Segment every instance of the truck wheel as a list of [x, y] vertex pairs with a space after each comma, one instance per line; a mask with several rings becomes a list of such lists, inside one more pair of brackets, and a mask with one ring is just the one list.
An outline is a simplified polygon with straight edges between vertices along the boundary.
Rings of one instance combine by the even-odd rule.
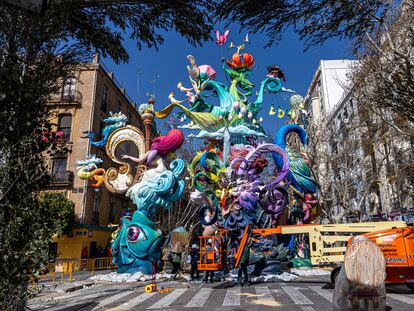
[[336, 280], [341, 268], [341, 266], [337, 266], [339, 267], [334, 268], [331, 273], [330, 278], [332, 284], [335, 284]]
[[406, 286], [410, 289], [414, 291], [414, 283], [406, 283]]

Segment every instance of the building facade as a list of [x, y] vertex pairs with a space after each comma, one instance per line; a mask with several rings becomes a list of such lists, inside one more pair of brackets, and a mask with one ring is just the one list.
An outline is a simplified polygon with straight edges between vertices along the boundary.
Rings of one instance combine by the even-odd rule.
[[302, 124], [308, 132], [310, 143], [309, 153], [313, 164], [313, 169], [321, 186], [322, 203], [325, 209], [325, 215], [332, 221], [350, 221], [373, 220], [397, 217], [409, 213], [413, 209], [412, 175], [401, 173], [412, 166], [413, 161], [412, 154], [413, 142], [395, 132], [392, 128], [383, 123], [378, 117], [365, 108], [358, 105], [356, 93], [348, 74], [356, 63], [352, 61], [340, 60], [338, 61], [321, 61], [306, 95], [305, 100], [307, 116], [301, 116], [298, 122]]
[[[61, 92], [53, 96], [49, 106], [49, 112], [56, 136], [64, 142], [69, 152], [62, 156], [49, 159], [49, 166], [52, 178], [48, 191], [57, 191], [65, 193], [66, 198], [74, 202], [77, 225], [81, 230], [74, 230], [77, 234], [92, 238], [92, 230], [108, 230], [108, 224], [118, 224], [122, 213], [133, 206], [132, 202], [123, 196], [112, 193], [103, 186], [97, 189], [91, 187], [91, 180], [80, 180], [76, 175], [75, 161], [86, 159], [88, 155], [94, 154], [104, 160], [102, 167], [108, 168], [114, 164], [107, 156], [105, 150], [91, 145], [89, 139], [83, 138], [89, 131], [96, 134], [95, 140], [101, 140], [100, 134], [104, 126], [103, 120], [108, 117], [110, 112], [121, 112], [128, 117], [129, 124], [136, 126], [145, 132], [144, 125], [135, 103], [129, 98], [112, 73], [105, 68], [103, 63], [99, 61], [99, 56], [95, 55], [92, 62], [80, 65], [67, 77], [62, 82]], [[137, 157], [136, 147], [130, 143], [125, 143], [119, 147], [120, 154], [126, 154]], [[102, 243], [108, 244], [108, 232], [104, 237]], [[83, 245], [89, 247], [89, 243]]]

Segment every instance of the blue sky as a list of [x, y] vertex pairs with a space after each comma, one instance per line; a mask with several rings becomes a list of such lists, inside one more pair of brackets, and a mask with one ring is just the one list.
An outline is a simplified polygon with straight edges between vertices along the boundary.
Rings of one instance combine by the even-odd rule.
[[[206, 42], [202, 47], [194, 47], [187, 43], [186, 39], [181, 37], [177, 33], [166, 33], [164, 44], [160, 46], [158, 50], [145, 48], [138, 50], [134, 41], [126, 39], [124, 43], [130, 56], [129, 62], [125, 64], [116, 64], [110, 59], [104, 59], [105, 65], [114, 73], [116, 78], [126, 89], [129, 96], [138, 103], [146, 102], [148, 98], [145, 93], [154, 91], [154, 80], [156, 76], [155, 89], [155, 111], [159, 110], [169, 104], [168, 95], [172, 90], [176, 95], [176, 99], [184, 99], [184, 94], [180, 93], [176, 86], [179, 81], [183, 82], [185, 86], [190, 86], [186, 66], [188, 62], [186, 57], [189, 53], [196, 58], [199, 65], [210, 64], [217, 72], [217, 81], [226, 82], [225, 76], [221, 69], [221, 48], [213, 41]], [[320, 60], [335, 59], [347, 59], [352, 58], [351, 50], [348, 42], [332, 39], [322, 46], [316, 46], [304, 51], [304, 42], [300, 41], [297, 35], [291, 31], [287, 31], [281, 41], [269, 48], [264, 48], [267, 38], [262, 34], [249, 34], [250, 43], [246, 45], [245, 51], [253, 55], [256, 61], [251, 82], [259, 89], [260, 81], [264, 79], [266, 74], [266, 67], [271, 64], [277, 64], [284, 70], [287, 80], [282, 86], [291, 89], [304, 96], [306, 92]], [[285, 121], [278, 119], [276, 115], [269, 116], [268, 112], [271, 104], [278, 106], [287, 107], [290, 95], [278, 94], [280, 95], [266, 95], [264, 106], [261, 113], [264, 120], [263, 125], [273, 136], [279, 126]], [[246, 32], [239, 33], [237, 28], [230, 28], [229, 38], [223, 49], [224, 57], [230, 57], [236, 50], [227, 48], [231, 40], [236, 45], [243, 43]], [[159, 125], [161, 132], [165, 133], [166, 129]], [[225, 29], [218, 28], [222, 34]], [[212, 32], [212, 37], [216, 38]]]

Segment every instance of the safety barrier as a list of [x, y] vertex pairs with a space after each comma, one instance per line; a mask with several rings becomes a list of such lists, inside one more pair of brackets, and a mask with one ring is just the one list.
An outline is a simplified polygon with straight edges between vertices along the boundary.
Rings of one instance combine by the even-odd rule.
[[47, 264], [47, 269], [44, 273], [39, 276], [39, 279], [51, 278], [53, 284], [57, 277], [63, 284], [66, 279], [73, 281], [73, 275], [81, 272], [90, 271], [93, 276], [97, 270], [113, 269], [117, 267], [113, 262], [111, 257], [99, 257], [101, 258], [80, 259], [82, 258], [70, 259], [59, 259], [55, 262], [51, 262]]

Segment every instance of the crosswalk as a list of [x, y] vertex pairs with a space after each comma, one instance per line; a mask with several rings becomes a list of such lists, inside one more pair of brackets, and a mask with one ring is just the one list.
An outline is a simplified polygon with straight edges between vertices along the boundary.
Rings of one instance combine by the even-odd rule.
[[[82, 310], [108, 310], [112, 311], [135, 310], [188, 310], [206, 308], [210, 310], [220, 309], [228, 307], [246, 307], [250, 305], [261, 306], [265, 309], [269, 307], [288, 307], [296, 304], [297, 310], [308, 311], [314, 311], [332, 301], [333, 289], [325, 289], [320, 285], [310, 284], [306, 285], [302, 284], [272, 283], [274, 284], [260, 284], [248, 287], [232, 287], [221, 289], [217, 289], [209, 287], [179, 288], [167, 293], [145, 293], [140, 289], [121, 291], [87, 293], [83, 295], [78, 293], [66, 294], [60, 297], [48, 305], [30, 306], [32, 310], [44, 310], [53, 311], [64, 310], [70, 306], [82, 305]], [[409, 309], [414, 308], [414, 295], [393, 294], [387, 294], [387, 300], [405, 304]]]

